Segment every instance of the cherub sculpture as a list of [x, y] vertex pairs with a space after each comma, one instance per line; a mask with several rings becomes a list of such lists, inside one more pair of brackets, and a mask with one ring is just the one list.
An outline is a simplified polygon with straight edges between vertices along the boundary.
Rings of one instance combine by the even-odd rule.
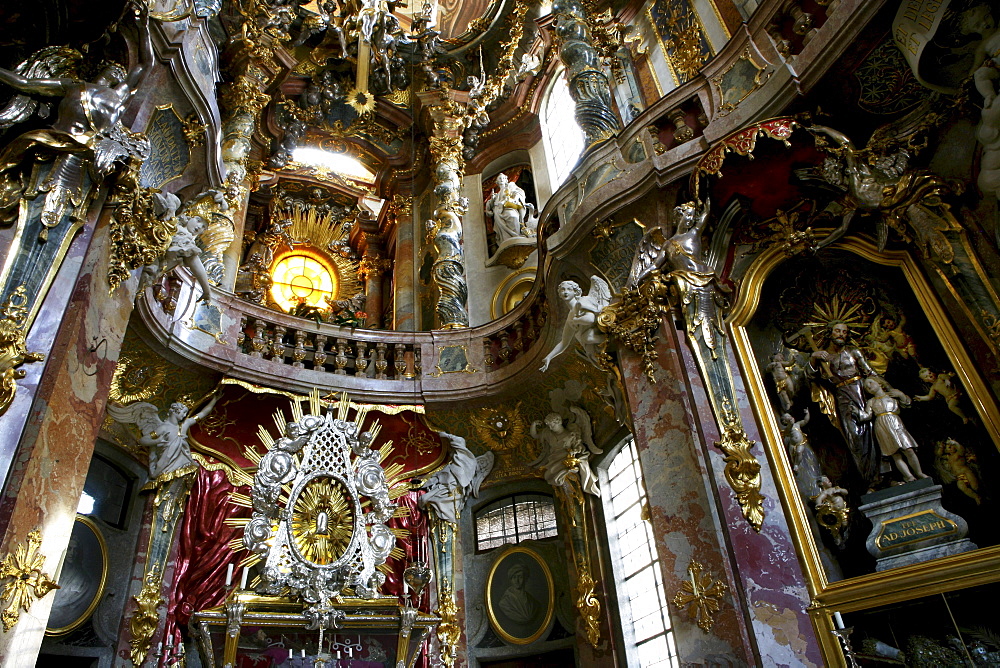
[[182, 264], [189, 269], [202, 290], [201, 301], [207, 302], [211, 301], [211, 284], [206, 270], [201, 258], [202, 249], [198, 246], [197, 239], [208, 228], [204, 217], [187, 215], [173, 215], [179, 207], [180, 201], [176, 196], [168, 193], [160, 193], [155, 196], [163, 219], [173, 218], [176, 228], [165, 254], [155, 262], [143, 268], [139, 288], [140, 293], [170, 271]]
[[960, 418], [965, 424], [972, 421], [963, 411], [960, 404], [962, 392], [959, 386], [954, 382], [955, 374], [948, 372], [935, 372], [929, 368], [924, 367], [919, 370], [918, 374], [921, 380], [929, 384], [929, 390], [927, 394], [914, 396], [912, 400], [923, 402], [932, 400], [939, 396], [945, 400], [949, 410]]
[[906, 429], [899, 415], [899, 406], [910, 406], [910, 399], [903, 393], [891, 387], [887, 391], [880, 380], [874, 377], [868, 377], [863, 382], [864, 389], [872, 396], [866, 403], [864, 411], [855, 409], [859, 422], [874, 422], [875, 438], [883, 456], [891, 456], [897, 469], [905, 481], [909, 482], [919, 478], [926, 478], [916, 454], [917, 443]]
[[495, 456], [491, 450], [477, 458], [468, 448], [464, 438], [444, 432], [439, 432], [442, 439], [450, 445], [451, 455], [448, 464], [424, 480], [419, 488], [426, 490], [417, 503], [421, 509], [433, 509], [438, 518], [456, 525], [469, 495], [478, 499], [481, 484], [493, 467]]
[[786, 360], [783, 352], [778, 352], [773, 355], [766, 369], [772, 375], [782, 408], [785, 412], [792, 407], [792, 397], [796, 396], [800, 388], [799, 385], [803, 370], [796, 360]]
[[935, 449], [935, 468], [945, 484], [954, 483], [959, 490], [974, 501], [978, 506], [983, 501], [979, 491], [980, 487], [977, 462], [975, 455], [954, 439], [949, 438], [937, 443]]
[[600, 491], [597, 477], [590, 467], [589, 460], [591, 454], [602, 454], [602, 450], [596, 446], [593, 440], [590, 416], [584, 409], [574, 404], [568, 404], [566, 408], [568, 419], [556, 412], [549, 413], [543, 421], [535, 421], [530, 427], [530, 435], [541, 443], [541, 455], [528, 466], [541, 466], [546, 481], [555, 488], [562, 488], [568, 484], [568, 477], [572, 472], [578, 475], [582, 491], [600, 497]]
[[145, 402], [136, 402], [123, 406], [108, 403], [107, 409], [108, 415], [119, 423], [137, 425], [141, 432], [141, 436], [138, 440], [139, 445], [150, 449], [149, 462], [149, 472], [152, 479], [157, 480], [182, 474], [185, 469], [194, 470], [196, 464], [192, 457], [188, 440], [188, 432], [193, 425], [210, 414], [221, 395], [216, 390], [202, 409], [194, 415], [190, 415], [190, 409], [186, 404], [179, 402], [172, 403], [165, 418], [160, 418], [158, 409], [155, 405]]
[[788, 413], [782, 414], [779, 419], [784, 437], [784, 442], [794, 471], [798, 471], [800, 461], [806, 443], [808, 439], [802, 429], [809, 422], [810, 414], [806, 407], [803, 420], [796, 421], [792, 415]]
[[582, 347], [584, 357], [596, 366], [600, 367], [599, 355], [607, 337], [598, 330], [597, 318], [600, 313], [611, 301], [611, 291], [608, 283], [595, 274], [591, 279], [591, 289], [587, 295], [583, 297], [581, 285], [571, 280], [564, 281], [557, 287], [557, 293], [570, 307], [564, 323], [562, 338], [552, 351], [545, 356], [540, 370], [545, 373], [553, 359], [569, 349], [575, 340]]
[[848, 490], [832, 483], [827, 476], [823, 476], [818, 479], [817, 483], [820, 488], [820, 493], [813, 497], [816, 517], [819, 524], [829, 530], [836, 544], [841, 547], [846, 539], [846, 531], [849, 525], [849, 516], [850, 510], [847, 503]]

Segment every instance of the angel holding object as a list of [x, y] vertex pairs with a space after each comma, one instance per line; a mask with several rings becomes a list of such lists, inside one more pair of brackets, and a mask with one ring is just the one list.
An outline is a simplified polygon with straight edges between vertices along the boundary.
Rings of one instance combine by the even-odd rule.
[[530, 435], [541, 443], [541, 454], [530, 466], [542, 465], [545, 481], [557, 489], [566, 485], [569, 474], [576, 473], [579, 477], [582, 491], [597, 496], [601, 496], [597, 477], [593, 472], [589, 463], [590, 454], [598, 455], [604, 452], [593, 442], [592, 429], [589, 414], [581, 407], [568, 404], [567, 409], [572, 415], [565, 426], [563, 416], [555, 412], [549, 413], [543, 421], [535, 421], [530, 427]]
[[149, 150], [149, 143], [142, 135], [130, 133], [120, 121], [130, 101], [154, 61], [148, 26], [148, 9], [145, 2], [136, 2], [133, 6], [138, 22], [138, 64], [127, 72], [116, 63], [106, 66], [94, 83], [82, 82], [70, 77], [82, 55], [67, 47], [47, 47], [11, 71], [0, 68], [0, 81], [26, 95], [17, 95], [0, 114], [0, 130], [27, 119], [40, 105], [27, 95], [61, 96], [57, 118], [50, 128], [26, 132], [12, 141], [0, 154], [0, 217], [11, 219], [26, 184], [19, 183], [15, 170], [26, 163], [30, 152], [41, 148], [58, 156], [39, 188], [45, 195], [41, 216], [41, 241], [47, 239], [47, 232], [61, 221], [66, 210], [72, 205], [72, 214], [78, 218], [84, 216], [92, 190], [87, 177], [99, 180], [111, 172], [116, 162], [129, 157], [145, 158]]
[[138, 444], [149, 449], [149, 475], [155, 481], [170, 480], [195, 470], [197, 465], [192, 457], [188, 437], [189, 431], [193, 425], [208, 416], [214, 408], [221, 395], [217, 388], [202, 409], [192, 416], [187, 405], [181, 402], [171, 403], [165, 418], [160, 418], [157, 406], [147, 402], [137, 402], [122, 406], [108, 403], [107, 414], [119, 423], [136, 425], [141, 432]]
[[182, 264], [189, 269], [202, 290], [201, 301], [209, 302], [211, 298], [211, 286], [207, 271], [201, 259], [202, 250], [197, 243], [197, 239], [207, 228], [207, 223], [202, 216], [181, 215], [177, 216], [173, 215], [180, 206], [180, 200], [175, 195], [167, 193], [159, 193], [154, 196], [160, 218], [166, 220], [173, 219], [175, 226], [175, 232], [163, 257], [151, 264], [143, 268], [139, 287], [139, 294], [168, 272]]
[[569, 349], [575, 340], [583, 349], [583, 356], [595, 366], [601, 367], [599, 360], [601, 348], [606, 342], [606, 336], [598, 329], [597, 318], [601, 311], [611, 303], [611, 289], [607, 282], [595, 274], [591, 279], [591, 288], [589, 293], [584, 296], [580, 285], [572, 280], [566, 280], [559, 284], [557, 291], [558, 296], [569, 304], [569, 310], [564, 323], [562, 337], [553, 350], [545, 356], [540, 370], [545, 373], [553, 359]]

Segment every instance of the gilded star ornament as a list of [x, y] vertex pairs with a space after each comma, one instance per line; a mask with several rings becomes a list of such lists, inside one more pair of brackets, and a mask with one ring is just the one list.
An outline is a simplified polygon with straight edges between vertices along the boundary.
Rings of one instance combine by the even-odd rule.
[[28, 534], [27, 543], [16, 546], [13, 554], [7, 553], [0, 564], [0, 578], [3, 582], [3, 588], [0, 592], [3, 608], [0, 619], [6, 632], [12, 629], [18, 621], [21, 610], [27, 612], [34, 600], [42, 598], [54, 589], [60, 588], [48, 575], [42, 572], [46, 557], [38, 553], [38, 549], [41, 544], [41, 535], [37, 529]]
[[714, 615], [721, 609], [721, 600], [727, 589], [726, 583], [714, 579], [710, 573], [705, 572], [705, 566], [698, 561], [690, 561], [688, 568], [689, 580], [681, 582], [681, 589], [674, 596], [673, 603], [682, 610], [687, 608], [688, 615], [704, 632], [708, 633], [715, 622]]

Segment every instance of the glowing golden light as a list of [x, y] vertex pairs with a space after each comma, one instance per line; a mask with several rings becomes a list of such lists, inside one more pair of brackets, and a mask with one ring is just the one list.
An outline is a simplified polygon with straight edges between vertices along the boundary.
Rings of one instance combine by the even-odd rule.
[[345, 553], [353, 535], [354, 511], [347, 488], [339, 480], [329, 477], [317, 477], [306, 484], [296, 500], [292, 513], [292, 528], [293, 538], [303, 558], [319, 565], [332, 564]]
[[274, 300], [283, 310], [291, 312], [300, 304], [316, 307], [323, 309], [327, 307], [325, 297], [334, 298], [336, 294], [336, 275], [316, 257], [297, 253], [285, 256], [279, 260], [272, 271], [272, 280], [271, 295]]

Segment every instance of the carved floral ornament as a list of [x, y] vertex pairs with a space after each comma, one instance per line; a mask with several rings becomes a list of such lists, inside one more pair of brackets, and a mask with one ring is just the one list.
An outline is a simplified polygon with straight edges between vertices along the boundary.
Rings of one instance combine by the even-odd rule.
[[680, 590], [672, 598], [674, 605], [683, 610], [687, 610], [688, 617], [697, 624], [707, 634], [715, 622], [715, 615], [721, 608], [721, 601], [727, 590], [727, 585], [720, 580], [715, 580], [712, 576], [700, 562], [692, 560], [689, 564], [687, 570], [690, 580], [682, 581]]
[[3, 588], [0, 592], [0, 606], [4, 607], [0, 615], [0, 621], [3, 625], [4, 631], [9, 631], [17, 624], [21, 611], [28, 612], [35, 600], [43, 598], [51, 591], [60, 587], [51, 577], [42, 571], [47, 557], [37, 553], [42, 541], [40, 531], [35, 529], [27, 535], [27, 542], [16, 546], [13, 553], [6, 554], [0, 564], [0, 578], [3, 582]]

